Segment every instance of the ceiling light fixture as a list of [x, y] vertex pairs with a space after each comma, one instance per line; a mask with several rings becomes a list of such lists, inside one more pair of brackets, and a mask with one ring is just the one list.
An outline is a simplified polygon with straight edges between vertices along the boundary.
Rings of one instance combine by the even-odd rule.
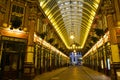
[[74, 39], [74, 35], [71, 35], [70, 38], [73, 39]]

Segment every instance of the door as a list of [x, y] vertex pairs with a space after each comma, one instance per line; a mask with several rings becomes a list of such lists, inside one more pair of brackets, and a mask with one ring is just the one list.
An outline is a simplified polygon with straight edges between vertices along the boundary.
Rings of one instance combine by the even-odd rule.
[[2, 80], [14, 79], [18, 79], [16, 78], [20, 77], [21, 71], [22, 73], [24, 59], [25, 49], [25, 45], [21, 44], [23, 43], [15, 42], [10, 42], [7, 41], [3, 43], [2, 57], [1, 62], [1, 66], [2, 76]]
[[8, 53], [4, 53], [2, 57], [2, 72], [3, 80], [6, 79], [4, 80], [9, 79], [16, 79], [18, 75], [18, 68], [19, 64], [18, 63], [19, 59], [19, 55], [17, 53], [13, 53], [7, 52]]

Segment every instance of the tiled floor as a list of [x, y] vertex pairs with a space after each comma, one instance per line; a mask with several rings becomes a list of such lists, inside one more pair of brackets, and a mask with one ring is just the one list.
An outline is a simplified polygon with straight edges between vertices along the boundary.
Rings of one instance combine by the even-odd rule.
[[68, 67], [55, 70], [51, 72], [49, 72], [39, 75], [38, 75], [32, 80], [111, 80], [109, 77], [105, 76], [105, 75], [93, 70], [86, 67], [80, 66], [71, 66], [73, 67]]

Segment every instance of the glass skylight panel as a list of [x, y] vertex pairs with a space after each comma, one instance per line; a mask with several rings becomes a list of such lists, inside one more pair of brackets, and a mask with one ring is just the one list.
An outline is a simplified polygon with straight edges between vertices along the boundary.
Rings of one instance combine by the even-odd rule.
[[[75, 31], [75, 42], [79, 43], [82, 47], [83, 47], [85, 43], [85, 38], [86, 40], [87, 36], [86, 34], [88, 34], [88, 29], [90, 29], [90, 25], [92, 24], [92, 21], [94, 17], [97, 7], [100, 0], [99, 1], [94, 2], [96, 1], [93, 0], [90, 2], [85, 1], [87, 0], [38, 0], [40, 1], [40, 5], [43, 9], [45, 13], [46, 14], [55, 27], [55, 28], [59, 33], [61, 29], [63, 32], [63, 34], [61, 34], [62, 32], [59, 34], [64, 42], [67, 48], [70, 45], [71, 41], [70, 42], [68, 38], [70, 35], [71, 29], [74, 33]], [[55, 22], [53, 22], [53, 20], [55, 17]], [[55, 24], [59, 24], [60, 25], [55, 25]], [[49, 9], [46, 8], [50, 7], [49, 8]], [[81, 40], [81, 41], [79, 40], [80, 38]], [[56, 28], [61, 28], [59, 29]], [[57, 5], [56, 3], [57, 1]], [[97, 2], [98, 2], [97, 4], [96, 2]], [[59, 10], [58, 8], [59, 6]]]
[[62, 6], [59, 6], [60, 9], [62, 9]]
[[65, 5], [63, 4], [63, 3], [59, 5], [61, 6]]
[[66, 20], [70, 20], [71, 17], [69, 16], [64, 18]]
[[68, 8], [67, 6], [66, 10], [70, 9]]
[[65, 2], [65, 5], [69, 5], [71, 3], [69, 2]]
[[[67, 15], [63, 14], [62, 17], [64, 17]], [[63, 18], [63, 19], [64, 19], [65, 18]]]
[[65, 22], [66, 21], [70, 20], [69, 21], [72, 19], [68, 18], [64, 18]]
[[73, 18], [77, 18], [77, 16], [73, 16]]
[[77, 3], [77, 1], [73, 1], [72, 3], [76, 5]]
[[75, 16], [77, 14], [78, 14], [77, 10], [73, 12]]
[[75, 7], [72, 8], [77, 9], [76, 5]]
[[66, 9], [62, 8], [61, 11], [64, 11]]
[[82, 13], [80, 13], [77, 15], [82, 17]]
[[[82, 14], [82, 6], [83, 6], [81, 2], [77, 0], [59, 0], [58, 3], [61, 13], [62, 17], [63, 17], [63, 21], [68, 34], [70, 33], [72, 28], [76, 28], [72, 30], [74, 31], [76, 30], [80, 30], [80, 27], [77, 27], [81, 25], [81, 22], [82, 18], [81, 20]], [[77, 36], [75, 35], [80, 34], [78, 32], [74, 35]]]
[[58, 4], [62, 2], [61, 0], [58, 0]]
[[78, 11], [82, 12], [82, 11], [81, 7]]
[[71, 12], [66, 12], [66, 14], [71, 14]]
[[61, 14], [64, 14], [64, 9], [62, 9], [61, 12]]

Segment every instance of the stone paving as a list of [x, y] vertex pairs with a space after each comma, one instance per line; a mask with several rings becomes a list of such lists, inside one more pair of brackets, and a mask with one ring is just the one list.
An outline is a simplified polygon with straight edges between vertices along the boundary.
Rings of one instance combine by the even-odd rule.
[[82, 66], [70, 66], [72, 67], [59, 68], [61, 69], [53, 70], [54, 71], [44, 73], [40, 75], [38, 75], [32, 80], [111, 80], [109, 77], [103, 74], [98, 72], [86, 67]]

